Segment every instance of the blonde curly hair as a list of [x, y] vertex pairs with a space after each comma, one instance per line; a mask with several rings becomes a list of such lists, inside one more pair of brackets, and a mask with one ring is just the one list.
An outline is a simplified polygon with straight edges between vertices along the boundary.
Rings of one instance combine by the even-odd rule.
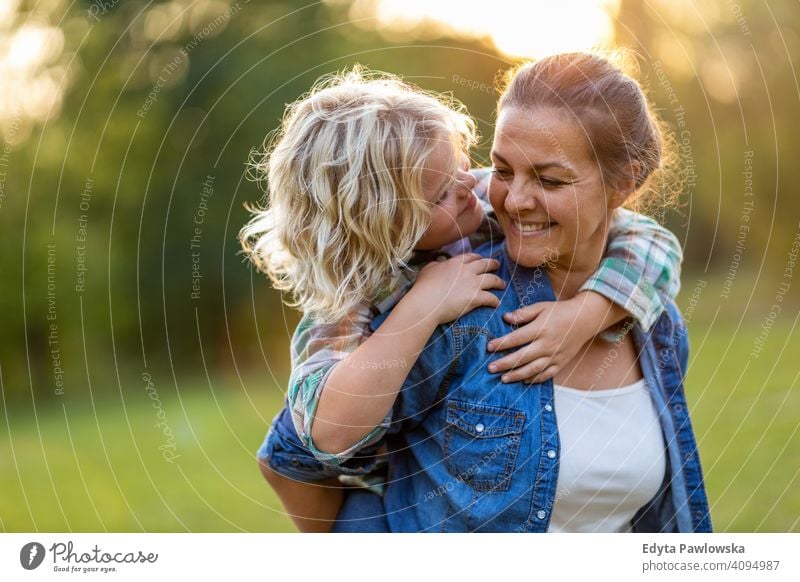
[[430, 205], [423, 196], [422, 178], [429, 156], [443, 139], [453, 144], [452, 171], [454, 177], [461, 157], [476, 141], [475, 125], [461, 104], [445, 96], [424, 92], [392, 75], [356, 68], [323, 78], [305, 95], [287, 107], [280, 130], [265, 141], [264, 149], [251, 154], [250, 168], [265, 186], [266, 207], [244, 205], [254, 215], [238, 234], [244, 253], [258, 269], [268, 275], [276, 289], [292, 293], [290, 304], [328, 323], [342, 318], [361, 302], [372, 300], [397, 272], [403, 268], [430, 223]]

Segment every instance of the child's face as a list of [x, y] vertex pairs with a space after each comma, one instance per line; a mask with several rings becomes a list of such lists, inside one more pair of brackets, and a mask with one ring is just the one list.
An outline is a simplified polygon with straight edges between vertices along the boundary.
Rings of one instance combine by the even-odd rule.
[[423, 181], [423, 193], [427, 201], [431, 203], [431, 224], [416, 246], [416, 250], [433, 250], [461, 239], [474, 233], [482, 222], [484, 214], [482, 207], [472, 190], [475, 185], [475, 179], [469, 172], [469, 161], [466, 155], [462, 154], [463, 162], [453, 183], [451, 174], [452, 154], [452, 145], [447, 141], [442, 141], [430, 156]]

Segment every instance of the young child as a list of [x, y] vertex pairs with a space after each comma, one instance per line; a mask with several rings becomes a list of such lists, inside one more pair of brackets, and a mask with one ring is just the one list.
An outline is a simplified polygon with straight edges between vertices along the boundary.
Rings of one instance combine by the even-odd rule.
[[[504, 281], [491, 273], [497, 262], [469, 253], [481, 243], [502, 237], [485, 206], [486, 171], [470, 174], [467, 154], [475, 139], [474, 125], [460, 104], [424, 92], [388, 75], [374, 75], [358, 69], [326, 79], [289, 107], [273, 146], [254, 165], [259, 177], [267, 178], [268, 207], [249, 209], [256, 215], [240, 232], [243, 249], [255, 265], [269, 276], [276, 288], [293, 293], [293, 305], [306, 312], [292, 339], [292, 371], [286, 407], [276, 416], [258, 455], [261, 469], [301, 531], [329, 531], [345, 495], [339, 476], [353, 477], [381, 489], [379, 444], [391, 420], [392, 406], [408, 372], [436, 327], [480, 306], [498, 306], [498, 298], [490, 291], [504, 289]], [[525, 346], [492, 364], [503, 382], [540, 382], [552, 376], [553, 367], [570, 361], [590, 338], [631, 315], [647, 330], [662, 311], [659, 294], [676, 295], [681, 252], [676, 238], [652, 220], [628, 211], [618, 211], [610, 230], [607, 257], [579, 295], [569, 301], [539, 304], [522, 317], [509, 314], [506, 320], [521, 327], [498, 342], [497, 349]], [[369, 332], [371, 318], [395, 307], [376, 333]], [[481, 182], [476, 198], [476, 174]]]

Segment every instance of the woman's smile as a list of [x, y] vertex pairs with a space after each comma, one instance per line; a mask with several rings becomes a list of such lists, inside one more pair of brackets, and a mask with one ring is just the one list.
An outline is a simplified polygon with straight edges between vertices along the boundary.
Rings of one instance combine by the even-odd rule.
[[512, 220], [508, 223], [515, 236], [527, 238], [542, 237], [550, 236], [552, 231], [557, 225], [557, 223], [548, 221], [538, 221], [516, 220]]

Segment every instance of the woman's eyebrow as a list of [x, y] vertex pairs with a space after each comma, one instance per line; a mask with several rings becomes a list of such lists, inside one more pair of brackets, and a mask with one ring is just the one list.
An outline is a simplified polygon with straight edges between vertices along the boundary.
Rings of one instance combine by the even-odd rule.
[[490, 153], [490, 157], [494, 158], [500, 162], [507, 165], [511, 165], [500, 155], [493, 150]]
[[[547, 169], [555, 168], [556, 169], [562, 169], [570, 172], [574, 171], [571, 167], [554, 161], [550, 162], [546, 162], [537, 164], [533, 164], [530, 166], [536, 173], [541, 172]], [[512, 165], [504, 158], [492, 150], [491, 156], [501, 163], [507, 165]]]
[[572, 168], [566, 165], [554, 162], [549, 162], [541, 164], [533, 165], [532, 168], [534, 172], [538, 174], [546, 170], [551, 169], [563, 170], [565, 172], [571, 175], [573, 174]]

